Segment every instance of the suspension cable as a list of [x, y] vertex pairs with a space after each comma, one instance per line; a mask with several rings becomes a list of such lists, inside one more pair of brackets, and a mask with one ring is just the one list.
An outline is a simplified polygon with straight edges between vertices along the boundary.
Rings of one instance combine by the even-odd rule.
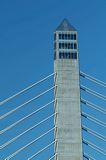
[[54, 141], [42, 149], [35, 153], [35, 154], [28, 158], [28, 160], [31, 160], [35, 157], [42, 152], [47, 149], [57, 141], [55, 139]]
[[93, 82], [98, 84], [104, 87], [106, 87], [106, 83], [91, 76], [81, 71], [80, 72], [80, 76], [82, 76], [82, 77], [92, 81]]
[[80, 89], [84, 91], [97, 97], [106, 101], [106, 96], [95, 91], [90, 89], [91, 88], [88, 88], [83, 85], [82, 86], [81, 84]]
[[91, 129], [88, 129], [90, 128], [83, 126], [85, 125], [82, 125], [82, 129], [87, 132], [91, 134], [104, 141], [105, 143], [106, 141], [106, 137], [96, 132]]
[[50, 88], [36, 96], [22, 104], [18, 106], [14, 109], [8, 112], [0, 117], [0, 120], [3, 119], [9, 115], [13, 113], [24, 106], [28, 105], [30, 103], [35, 100], [39, 98], [50, 91], [54, 89], [56, 86], [54, 86]]
[[106, 110], [95, 104], [90, 102], [91, 101], [84, 100], [86, 99], [81, 98], [81, 103], [82, 103], [90, 107], [95, 109], [95, 110], [99, 111], [104, 114], [106, 114]]
[[10, 155], [6, 158], [5, 159], [5, 160], [9, 160], [13, 157], [15, 156], [20, 152], [34, 143], [42, 138], [55, 129], [55, 127], [53, 127], [53, 128], [49, 130], [35, 139], [29, 143], [19, 149]]
[[4, 100], [0, 102], [0, 105], [2, 105], [11, 100], [25, 92], [36, 86], [46, 80], [52, 76], [56, 74], [57, 73], [54, 73], [50, 74], [42, 79], [36, 82], [31, 85], [30, 85], [17, 93]]
[[82, 155], [89, 160], [96, 160], [96, 159], [92, 157], [85, 153]]
[[0, 131], [0, 134], [2, 134], [11, 129], [20, 123], [24, 121], [28, 118], [41, 111], [51, 104], [57, 100], [54, 100], [46, 104], [40, 108], [26, 116], [21, 119], [17, 121], [11, 125]]
[[106, 123], [103, 122], [95, 118], [90, 115], [85, 113], [86, 112], [82, 112], [81, 114], [83, 117], [88, 119], [104, 127], [106, 127]]
[[0, 146], [0, 149], [2, 149], [15, 141], [30, 131], [34, 129], [42, 124], [57, 114], [58, 113], [55, 113], [51, 115], [41, 121], [28, 129], [23, 132], [10, 140]]
[[88, 146], [92, 148], [100, 153], [103, 153], [101, 154], [106, 155], [106, 150], [101, 149], [101, 148], [94, 144], [84, 139], [83, 138], [83, 143]]

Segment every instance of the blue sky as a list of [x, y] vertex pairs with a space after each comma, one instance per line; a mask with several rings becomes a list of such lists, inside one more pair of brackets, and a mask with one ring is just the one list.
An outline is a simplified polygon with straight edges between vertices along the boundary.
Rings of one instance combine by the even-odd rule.
[[[106, 0], [88, 0], [90, 1], [82, 0], [52, 0], [54, 1], [47, 0], [43, 1], [41, 0], [37, 1], [33, 0], [9, 0], [11, 1], [6, 0], [4, 1], [0, 1], [0, 75], [0, 101], [17, 92], [22, 89], [28, 85], [53, 72], [53, 33], [55, 29], [60, 23], [64, 18], [68, 18], [70, 22], [78, 31], [79, 56], [80, 68], [83, 71], [96, 77], [101, 80], [106, 81], [106, 74], [105, 70], [106, 66], [106, 39], [105, 41], [106, 33]], [[1, 114], [7, 111], [25, 100], [25, 94], [23, 97], [6, 105], [0, 109]], [[50, 87], [52, 84], [52, 80], [41, 87], [34, 91], [30, 92], [27, 98], [31, 97], [38, 93], [37, 91], [44, 90], [48, 85], [48, 83]], [[0, 154], [3, 158], [1, 160], [5, 157], [4, 154], [9, 155], [9, 149], [4, 149]], [[43, 97], [40, 101], [35, 104], [41, 106], [47, 102]], [[95, 86], [95, 90], [96, 89], [105, 95], [105, 90], [101, 88], [101, 90]], [[15, 114], [11, 117], [11, 122], [7, 122], [8, 120], [7, 118], [5, 124], [13, 122], [14, 117], [16, 118]], [[99, 102], [95, 98], [95, 101], [105, 106], [105, 102]], [[53, 93], [50, 93], [50, 101]], [[19, 157], [15, 157], [15, 160], [19, 160]], [[50, 111], [51, 112], [48, 108], [46, 116]], [[19, 141], [18, 145], [21, 146], [21, 141]], [[46, 99], [49, 101], [48, 96], [44, 98]], [[41, 115], [39, 115], [38, 118], [40, 120]], [[7, 134], [13, 135], [11, 132]], [[26, 153], [21, 153], [23, 154], [18, 156], [24, 155]], [[28, 112], [29, 114], [33, 109]], [[32, 124], [32, 121], [28, 123]], [[10, 107], [8, 110], [8, 105]]]

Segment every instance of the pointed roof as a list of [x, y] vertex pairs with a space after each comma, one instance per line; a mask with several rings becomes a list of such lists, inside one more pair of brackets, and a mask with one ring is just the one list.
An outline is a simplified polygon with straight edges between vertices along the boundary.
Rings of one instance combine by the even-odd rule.
[[64, 19], [61, 23], [57, 28], [56, 31], [76, 31], [76, 29], [71, 25], [67, 19]]

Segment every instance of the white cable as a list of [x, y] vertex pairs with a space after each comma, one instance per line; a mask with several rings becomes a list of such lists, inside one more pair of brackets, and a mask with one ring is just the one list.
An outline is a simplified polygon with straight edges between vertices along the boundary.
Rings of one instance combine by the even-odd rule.
[[91, 89], [86, 87], [83, 85], [82, 84], [80, 88], [82, 89], [82, 90], [87, 92], [93, 95], [106, 101], [106, 96], [95, 91], [91, 90]]
[[51, 160], [58, 154], [54, 154], [53, 156], [48, 159]]
[[85, 125], [82, 125], [82, 129], [87, 132], [91, 134], [104, 141], [105, 143], [106, 141], [106, 137], [96, 132], [91, 129], [88, 129], [90, 128], [83, 126]]
[[32, 116], [45, 108], [49, 105], [53, 103], [55, 100], [54, 100], [50, 102], [40, 108], [28, 115], [17, 121], [11, 125], [0, 131], [0, 134], [2, 134], [11, 129], [14, 127], [28, 118]]
[[26, 130], [20, 134], [8, 141], [0, 146], [0, 149], [2, 149], [15, 141], [30, 131], [34, 129], [42, 124], [57, 114], [58, 113], [55, 113], [51, 115], [41, 121], [35, 125]]
[[0, 102], [0, 105], [2, 105], [11, 100], [25, 92], [29, 90], [42, 82], [46, 80], [52, 76], [56, 74], [54, 73], [51, 74], [40, 80], [27, 87], [15, 94], [4, 100]]
[[85, 99], [81, 98], [81, 103], [82, 103], [90, 107], [95, 109], [95, 110], [99, 111], [104, 114], [106, 114], [106, 110], [97, 105], [90, 102], [91, 101], [86, 101]]
[[90, 115], [85, 113], [85, 112], [80, 113], [82, 114], [82, 116], [100, 125], [104, 127], [106, 127], [106, 123], [103, 122], [95, 118]]
[[85, 153], [82, 155], [86, 157], [85, 158], [87, 157], [88, 158], [91, 160], [96, 160], [96, 159], [90, 156]]
[[80, 71], [80, 74], [82, 77], [92, 81], [93, 82], [94, 82], [104, 87], [106, 87], [106, 83], [91, 76], [85, 73]]
[[9, 160], [15, 156], [20, 152], [34, 143], [40, 139], [45, 136], [53, 130], [56, 128], [54, 126], [53, 128], [49, 130], [43, 134], [32, 141], [26, 145], [22, 147], [7, 157], [6, 156], [5, 160]]
[[35, 153], [35, 154], [28, 158], [28, 160], [31, 160], [39, 154], [48, 148], [56, 142], [56, 140], [54, 141], [39, 151]]
[[28, 104], [37, 99], [48, 92], [54, 89], [56, 86], [54, 86], [45, 91], [36, 96], [22, 104], [18, 106], [14, 109], [8, 112], [0, 117], [0, 120], [4, 119], [4, 118], [13, 113], [24, 106]]
[[100, 153], [103, 153], [101, 154], [106, 155], [106, 150], [104, 150], [92, 143], [84, 139], [83, 138], [83, 143], [89, 146], [94, 149]]

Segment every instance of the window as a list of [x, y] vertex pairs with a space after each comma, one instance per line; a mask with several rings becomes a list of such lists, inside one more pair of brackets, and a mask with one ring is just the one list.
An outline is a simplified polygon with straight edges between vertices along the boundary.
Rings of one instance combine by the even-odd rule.
[[59, 59], [77, 59], [77, 52], [71, 52], [73, 53], [67, 52], [59, 52]]
[[75, 35], [71, 34], [71, 40], [74, 40], [74, 36]]
[[62, 46], [62, 43], [59, 43], [59, 47], [61, 50]]
[[69, 35], [65, 34], [65, 40], [67, 40], [68, 36]]
[[68, 35], [68, 40], [72, 39], [71, 38], [71, 35], [69, 33]]
[[63, 57], [63, 53], [61, 51], [59, 54], [59, 59], [62, 59]]
[[67, 49], [67, 43], [59, 43], [59, 49]]
[[[73, 34], [66, 34], [68, 33], [64, 34], [65, 33], [61, 34], [60, 32], [59, 36], [59, 39], [64, 40], [76, 40], [77, 37], [75, 33]], [[55, 38], [53, 39], [56, 39], [56, 33], [54, 36]]]
[[71, 57], [71, 53], [67, 53], [67, 59], [70, 59]]
[[76, 40], [76, 34], [74, 34], [74, 40]]
[[59, 59], [61, 59], [61, 52], [59, 52]]
[[[59, 49], [77, 49], [77, 43], [59, 43]], [[54, 48], [56, 48], [56, 44], [54, 42]]]
[[62, 43], [62, 49], [64, 49], [65, 45], [66, 44]]
[[75, 53], [71, 53], [71, 58], [73, 59], [77, 59], [77, 52], [73, 52]]
[[71, 45], [72, 44], [68, 43], [68, 49], [71, 49]]
[[71, 34], [71, 40], [76, 40], [76, 34]]
[[74, 49], [77, 49], [77, 43], [74, 43]]
[[68, 44], [66, 42], [64, 45], [65, 50], [66, 49], [68, 48]]
[[73, 43], [71, 43], [71, 49], [74, 49]]
[[59, 39], [64, 40], [72, 39], [70, 37], [72, 36], [69, 34], [59, 34]]
[[66, 53], [62, 52], [60, 52], [59, 55], [59, 59], [66, 59], [67, 57]]
[[64, 39], [64, 34], [62, 34], [62, 39]]
[[62, 39], [62, 34], [59, 34], [59, 39]]

